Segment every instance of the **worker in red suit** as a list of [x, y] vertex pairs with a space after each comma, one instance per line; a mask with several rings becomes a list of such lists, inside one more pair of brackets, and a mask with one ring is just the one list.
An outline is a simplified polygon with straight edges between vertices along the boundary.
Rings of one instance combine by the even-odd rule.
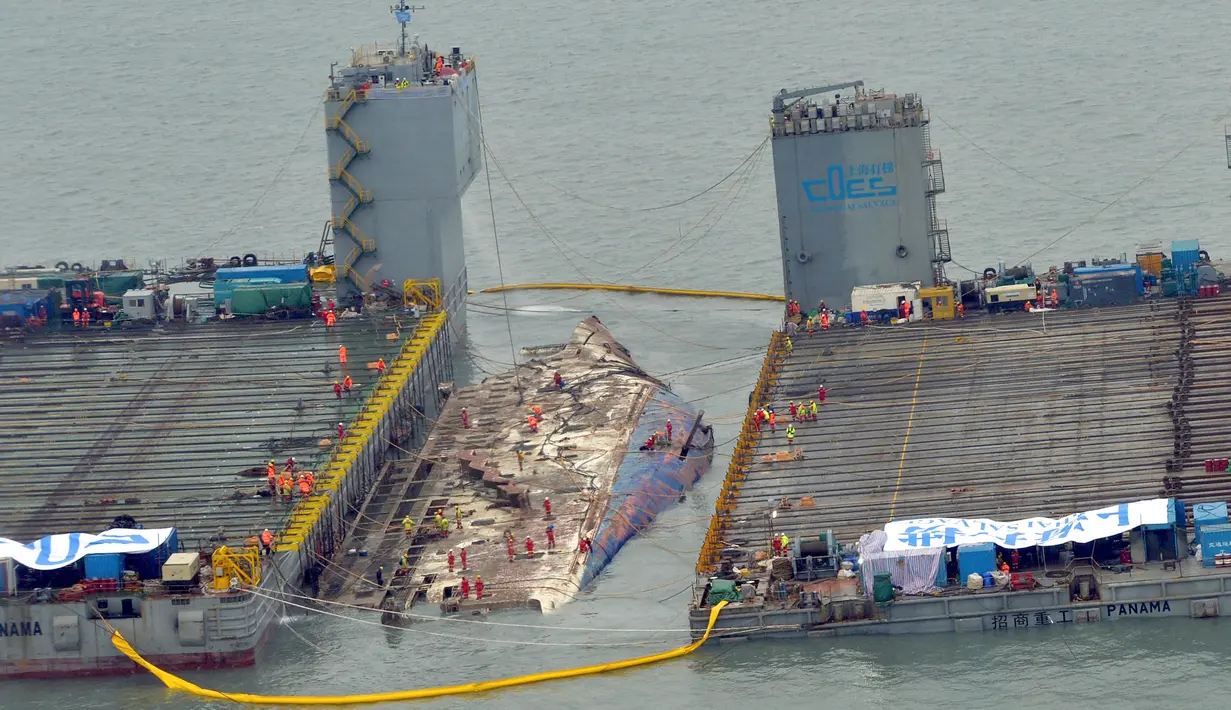
[[506, 536], [506, 540], [508, 557], [508, 561], [511, 562], [515, 560], [514, 540], [510, 533], [510, 535]]
[[454, 552], [450, 550], [447, 556], [448, 572], [454, 572], [455, 563], [455, 559]]
[[475, 585], [476, 599], [482, 599], [484, 587], [484, 585], [480, 575], [476, 575]]
[[553, 381], [557, 389], [563, 389], [565, 385], [561, 375], [557, 370], [553, 376]]
[[817, 391], [818, 395], [818, 400], [820, 403], [824, 403], [826, 399], [827, 390], [823, 384], [819, 386]]
[[587, 536], [581, 538], [579, 542], [579, 552], [585, 553], [589, 553], [591, 551], [592, 545], [590, 538]]
[[463, 599], [467, 599], [469, 597], [470, 585], [469, 581], [466, 577], [462, 577], [460, 584], [460, 594]]
[[468, 410], [467, 408], [463, 407], [460, 412], [461, 422], [464, 429], [470, 429], [470, 420]]
[[820, 317], [821, 327], [822, 331], [827, 331], [829, 328], [829, 315], [827, 311], [822, 311]]
[[862, 326], [867, 326], [869, 323], [869, 317], [866, 310], [861, 310], [860, 315], [860, 322]]
[[333, 384], [333, 390], [335, 394], [336, 399], [341, 400], [343, 388], [339, 381], [335, 380]]
[[547, 547], [548, 550], [555, 550], [555, 541], [554, 524], [549, 524], [546, 529]]
[[673, 426], [671, 420], [667, 420], [665, 427], [666, 431], [666, 438], [668, 442], [672, 441], [672, 430]]
[[546, 517], [551, 515], [551, 503], [549, 498], [545, 497], [543, 501], [543, 505]]
[[463, 571], [467, 569], [468, 565], [467, 558], [468, 553], [466, 547], [460, 547], [461, 568]]
[[338, 440], [341, 441], [344, 439], [344, 425], [341, 421], [337, 425], [337, 430]]
[[528, 558], [532, 558], [534, 553], [534, 545], [533, 541], [531, 537], [527, 536], [525, 543], [525, 546]]
[[379, 376], [383, 376], [383, 372], [384, 373], [387, 366], [383, 358], [378, 358], [377, 364], [376, 368]]

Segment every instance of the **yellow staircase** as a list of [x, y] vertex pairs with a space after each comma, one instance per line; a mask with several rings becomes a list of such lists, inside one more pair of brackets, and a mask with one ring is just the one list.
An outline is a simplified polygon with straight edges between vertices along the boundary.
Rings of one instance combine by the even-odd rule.
[[350, 217], [363, 205], [372, 201], [372, 193], [347, 169], [357, 156], [369, 152], [371, 146], [344, 119], [354, 104], [366, 102], [366, 92], [351, 90], [345, 93], [330, 90], [326, 99], [340, 101], [337, 112], [326, 120], [326, 130], [336, 131], [348, 144], [348, 148], [334, 165], [329, 168], [329, 180], [341, 182], [353, 196], [344, 206], [341, 214], [331, 216], [331, 226], [334, 232], [344, 232], [357, 244], [338, 267], [342, 275], [363, 292], [367, 288], [360, 275], [354, 268], [354, 264], [362, 255], [376, 250], [375, 240], [366, 237], [354, 224]]

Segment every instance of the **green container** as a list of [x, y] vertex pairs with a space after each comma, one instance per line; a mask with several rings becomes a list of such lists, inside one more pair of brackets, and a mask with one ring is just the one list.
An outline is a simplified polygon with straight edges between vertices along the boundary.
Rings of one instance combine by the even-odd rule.
[[1175, 297], [1178, 292], [1178, 284], [1172, 280], [1162, 282], [1162, 295], [1165, 297]]
[[91, 277], [92, 288], [102, 292], [107, 296], [114, 296], [118, 297], [131, 290], [139, 290], [145, 287], [143, 274], [139, 271], [123, 271], [121, 272], [101, 272]]
[[275, 307], [283, 307], [296, 311], [309, 311], [312, 303], [312, 289], [310, 283], [299, 283], [297, 284], [269, 284], [236, 286], [231, 293], [231, 313], [238, 315], [254, 315], [263, 314]]
[[890, 573], [879, 573], [874, 576], [873, 596], [874, 601], [879, 603], [892, 602], [895, 596]]
[[37, 288], [40, 290], [47, 290], [55, 288], [63, 288], [65, 284], [65, 278], [60, 276], [39, 276], [37, 282]]

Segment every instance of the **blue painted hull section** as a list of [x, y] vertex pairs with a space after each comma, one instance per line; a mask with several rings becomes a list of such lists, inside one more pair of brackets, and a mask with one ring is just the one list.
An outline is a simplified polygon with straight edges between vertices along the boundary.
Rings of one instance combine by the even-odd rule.
[[[670, 391], [659, 391], [649, 399], [640, 415], [626, 453], [617, 472], [609, 502], [593, 541], [593, 549], [586, 562], [581, 581], [582, 588], [589, 586], [631, 538], [648, 527], [659, 514], [677, 501], [680, 495], [691, 488], [709, 468], [712, 461], [714, 443], [712, 431], [702, 424], [694, 436], [689, 454], [685, 459], [679, 456], [681, 446], [698, 411]], [[670, 449], [645, 452], [636, 449], [656, 431], [665, 431], [667, 419], [672, 421], [675, 444]]]

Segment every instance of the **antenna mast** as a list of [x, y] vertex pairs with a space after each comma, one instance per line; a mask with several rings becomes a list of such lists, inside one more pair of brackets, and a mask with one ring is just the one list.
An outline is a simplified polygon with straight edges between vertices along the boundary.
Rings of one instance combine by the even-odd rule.
[[404, 58], [407, 54], [407, 26], [411, 21], [412, 17], [411, 12], [419, 10], [425, 10], [424, 6], [415, 6], [407, 5], [405, 0], [400, 0], [397, 5], [391, 6], [390, 10], [395, 16], [396, 21], [400, 24], [401, 30], [399, 49], [398, 55]]

